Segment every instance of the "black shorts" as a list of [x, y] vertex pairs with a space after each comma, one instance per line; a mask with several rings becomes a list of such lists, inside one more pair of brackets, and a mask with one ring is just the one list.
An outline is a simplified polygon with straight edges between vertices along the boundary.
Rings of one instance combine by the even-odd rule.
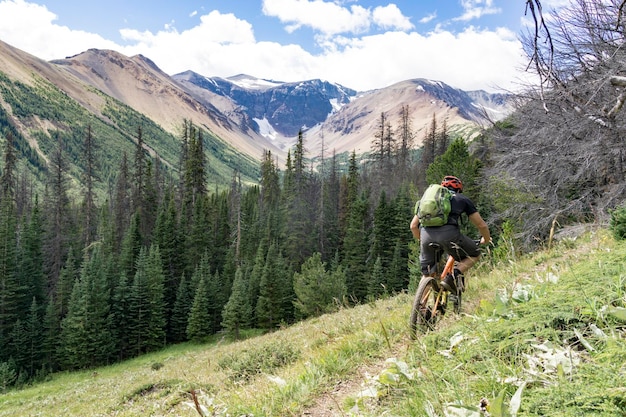
[[437, 260], [437, 254], [435, 250], [428, 245], [432, 242], [436, 242], [443, 248], [445, 252], [453, 256], [455, 260], [460, 261], [468, 257], [477, 257], [481, 255], [480, 251], [474, 240], [462, 234], [457, 226], [453, 225], [446, 225], [439, 227], [433, 227], [421, 228], [420, 235], [420, 258], [421, 270], [423, 275], [429, 275], [434, 272]]

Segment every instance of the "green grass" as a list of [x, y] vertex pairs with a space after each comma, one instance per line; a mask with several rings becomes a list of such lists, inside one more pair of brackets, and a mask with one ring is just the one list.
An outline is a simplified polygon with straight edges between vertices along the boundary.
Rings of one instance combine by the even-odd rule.
[[0, 416], [36, 415], [41, 416], [199, 416], [191, 405], [194, 394], [209, 416], [298, 416], [325, 401], [340, 416], [479, 416], [478, 405], [485, 398], [492, 416], [626, 416], [626, 346], [624, 330], [626, 323], [626, 242], [616, 242], [603, 229], [545, 251], [499, 263], [485, 262], [468, 274], [469, 284], [461, 315], [450, 314], [433, 330], [411, 341], [407, 323], [412, 296], [404, 294], [309, 320], [269, 334], [253, 335], [237, 343], [220, 336], [203, 345], [183, 344], [120, 364], [90, 371], [54, 375], [49, 381], [0, 395]]

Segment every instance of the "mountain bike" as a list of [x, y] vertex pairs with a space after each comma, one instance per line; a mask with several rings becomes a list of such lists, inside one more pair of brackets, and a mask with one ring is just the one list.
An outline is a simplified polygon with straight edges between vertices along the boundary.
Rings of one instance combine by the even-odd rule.
[[[411, 337], [415, 338], [418, 332], [424, 329], [434, 329], [435, 324], [444, 316], [449, 304], [452, 304], [454, 312], [458, 314], [461, 310], [462, 294], [465, 289], [465, 280], [463, 275], [454, 273], [455, 260], [449, 253], [447, 258], [439, 276], [422, 276], [418, 286], [412, 306], [410, 321]], [[452, 275], [456, 286], [456, 292], [452, 293], [446, 290], [441, 286], [441, 282], [448, 274]], [[444, 252], [442, 246], [434, 242], [429, 244], [431, 248], [435, 249], [439, 261], [435, 264], [439, 270], [443, 260]], [[481, 241], [474, 241], [477, 245]]]

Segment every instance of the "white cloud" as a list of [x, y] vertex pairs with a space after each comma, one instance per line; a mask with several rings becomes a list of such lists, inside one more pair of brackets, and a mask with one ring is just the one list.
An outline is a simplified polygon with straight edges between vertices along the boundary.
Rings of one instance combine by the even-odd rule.
[[501, 13], [501, 9], [493, 7], [493, 0], [461, 0], [460, 3], [464, 10], [463, 15], [452, 20], [467, 21], [480, 18], [485, 15], [492, 14], [496, 14]]
[[394, 3], [383, 7], [380, 6], [375, 8], [372, 14], [373, 20], [376, 24], [378, 26], [385, 29], [390, 29], [409, 30], [414, 27], [409, 18], [405, 17], [400, 10]]
[[[455, 87], [468, 90], [477, 89], [511, 88], [526, 63], [515, 33], [505, 30], [491, 31], [468, 28], [455, 34], [439, 29], [427, 35], [408, 30], [410, 23], [395, 6], [389, 6], [370, 12], [356, 5], [349, 9], [321, 1], [266, 0], [267, 13], [295, 25], [308, 24], [320, 33], [315, 38], [322, 52], [314, 54], [298, 45], [256, 41], [252, 24], [233, 15], [213, 11], [200, 17], [198, 26], [179, 32], [173, 25], [156, 33], [127, 28], [121, 31], [126, 45], [118, 45], [95, 34], [73, 30], [55, 23], [57, 17], [45, 7], [19, 0], [0, 0], [0, 39], [43, 59], [49, 60], [79, 53], [91, 48], [112, 49], [127, 55], [144, 54], [169, 75], [190, 69], [206, 76], [229, 76], [245, 73], [261, 78], [285, 81], [296, 81], [317, 78], [329, 80], [360, 91], [384, 87], [406, 79], [425, 78], [443, 81]], [[388, 25], [399, 29], [384, 33], [351, 35], [370, 25]], [[301, 7], [297, 12], [270, 12], [271, 7]], [[346, 12], [344, 22], [329, 16]], [[324, 14], [329, 22], [325, 25], [320, 17]], [[303, 21], [297, 16], [309, 16]]]
[[419, 20], [419, 23], [425, 24], [437, 18], [437, 14], [438, 13], [434, 12], [430, 14], [426, 16], [425, 16]]
[[[414, 78], [426, 78], [443, 81], [451, 86], [468, 90], [481, 89], [492, 91], [500, 88], [514, 89], [515, 78], [526, 62], [523, 56], [521, 47], [514, 33], [504, 30], [496, 32], [480, 31], [469, 28], [457, 34], [443, 31], [431, 33], [425, 36], [417, 33], [392, 32], [349, 40], [344, 39], [342, 50], [329, 53], [319, 59], [323, 66], [318, 69], [321, 76], [353, 88], [362, 89], [373, 85], [372, 80], [376, 80], [377, 88], [384, 87], [399, 81]], [[329, 68], [333, 69], [333, 74], [326, 74]]]
[[358, 5], [353, 5], [348, 9], [333, 3], [317, 0], [312, 1], [304, 0], [263, 0], [263, 13], [268, 16], [276, 17], [282, 22], [289, 25], [286, 30], [292, 32], [303, 26], [307, 26], [326, 35], [333, 35], [341, 33], [362, 33], [370, 28], [371, 18], [370, 11]]
[[82, 31], [78, 31], [53, 23], [58, 19], [56, 15], [43, 6], [21, 0], [5, 0], [0, 2], [0, 38], [8, 43], [40, 58], [48, 60], [77, 54], [90, 48], [109, 49], [117, 49], [116, 44], [103, 38], [99, 35]]
[[276, 17], [283, 23], [287, 25], [285, 30], [292, 32], [302, 27], [309, 27], [326, 36], [330, 36], [345, 33], [364, 33], [374, 25], [383, 29], [406, 30], [412, 29], [413, 25], [408, 17], [404, 16], [398, 7], [394, 3], [383, 6], [379, 6], [371, 10], [358, 5], [353, 5], [347, 8], [336, 3], [317, 0], [263, 0], [263, 13], [268, 16]]

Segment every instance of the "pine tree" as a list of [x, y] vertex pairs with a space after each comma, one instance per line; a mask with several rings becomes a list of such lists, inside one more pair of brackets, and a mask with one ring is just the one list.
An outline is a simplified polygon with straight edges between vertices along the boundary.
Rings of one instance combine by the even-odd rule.
[[442, 126], [440, 130], [437, 135], [436, 144], [437, 151], [436, 154], [438, 156], [444, 154], [448, 148], [450, 143], [450, 139], [447, 124], [447, 120], [444, 119]]
[[411, 166], [411, 151], [413, 148], [415, 136], [411, 123], [410, 111], [408, 105], [403, 105], [401, 109], [401, 119], [398, 131], [399, 142], [397, 160], [398, 158], [397, 169], [397, 178], [407, 179], [410, 178]]
[[45, 371], [49, 372], [53, 372], [59, 369], [59, 358], [58, 353], [60, 345], [61, 324], [57, 309], [55, 299], [50, 297], [47, 304], [43, 321], [43, 327], [42, 334], [43, 338], [41, 348], [43, 365], [42, 366]]
[[200, 198], [206, 195], [206, 159], [204, 151], [203, 136], [201, 131], [188, 122], [189, 136], [189, 157], [187, 161], [186, 169], [184, 175], [186, 182], [186, 188], [190, 189], [192, 196], [192, 204]]
[[64, 154], [64, 146], [58, 131], [55, 138], [57, 142], [56, 147], [50, 159], [50, 165], [46, 197], [44, 203], [45, 213], [46, 235], [43, 247], [44, 248], [45, 270], [48, 277], [50, 289], [55, 289], [57, 284], [60, 272], [64, 264], [69, 248], [73, 246], [75, 227], [75, 221], [70, 209], [70, 200], [68, 194], [68, 170], [66, 158]]
[[427, 179], [426, 172], [431, 163], [433, 163], [437, 154], [437, 122], [435, 114], [433, 115], [430, 129], [426, 130], [423, 142], [423, 148], [421, 156], [419, 173], [418, 178], [418, 187], [425, 190], [429, 183]]
[[340, 184], [339, 221], [342, 241], [344, 239], [347, 231], [349, 217], [352, 210], [352, 206], [355, 204], [359, 197], [361, 182], [361, 177], [355, 151], [353, 151], [349, 160], [348, 175], [343, 177]]
[[160, 201], [159, 192], [158, 176], [155, 165], [149, 159], [146, 163], [146, 168], [144, 192], [144, 206], [141, 212], [142, 244], [148, 247], [153, 243], [153, 235]]
[[20, 266], [19, 275], [20, 287], [24, 290], [20, 291], [21, 305], [21, 310], [27, 311], [34, 298], [37, 304], [43, 309], [46, 304], [46, 297], [47, 289], [46, 280], [43, 268], [44, 262], [42, 244], [43, 229], [38, 200], [36, 197], [28, 223], [25, 227], [20, 244], [19, 262]]
[[278, 250], [276, 244], [271, 244], [268, 250], [260, 281], [259, 290], [259, 297], [256, 306], [256, 314], [260, 324], [263, 328], [272, 329], [283, 321], [289, 321], [293, 316], [293, 307], [292, 303], [294, 299], [292, 276], [290, 271], [282, 255]]
[[[131, 183], [131, 213], [139, 213], [141, 217], [145, 208], [145, 188], [147, 161], [146, 152], [144, 148], [143, 133], [141, 126], [138, 126], [137, 131], [133, 167], [133, 175]], [[142, 233], [146, 231], [141, 224], [140, 229]]]
[[374, 162], [377, 166], [377, 171], [381, 173], [385, 171], [386, 143], [386, 129], [389, 122], [386, 113], [381, 112], [380, 117], [376, 125], [376, 129], [374, 135], [371, 145], [371, 156]]
[[111, 336], [110, 293], [104, 266], [103, 257], [97, 248], [91, 255], [87, 254], [82, 266], [80, 279], [75, 283], [70, 302], [68, 314], [62, 321], [62, 342], [64, 354], [63, 359], [69, 368], [84, 368], [105, 364], [114, 353], [114, 341]]
[[18, 373], [25, 381], [28, 377], [28, 373], [27, 368], [29, 360], [28, 348], [29, 342], [29, 336], [25, 321], [18, 319], [12, 327], [9, 337], [8, 353], [10, 353], [10, 358], [18, 372]]
[[319, 253], [315, 253], [313, 256], [306, 260], [302, 266], [300, 273], [296, 272], [294, 275], [294, 289], [296, 297], [294, 304], [296, 308], [302, 317], [316, 316], [333, 310], [336, 306], [335, 301], [342, 300], [346, 293], [345, 275], [341, 268], [334, 271], [326, 271], [326, 264], [323, 262]]
[[165, 314], [164, 287], [165, 277], [163, 271], [163, 264], [159, 247], [152, 244], [148, 253], [148, 257], [146, 267], [146, 272], [149, 279], [150, 313], [148, 324], [148, 337], [147, 349], [150, 351], [158, 349], [164, 346], [166, 341], [165, 337], [166, 321]]
[[378, 256], [371, 271], [369, 280], [368, 281], [368, 298], [373, 300], [379, 298], [383, 294], [388, 292], [382, 264], [380, 256]]
[[152, 245], [149, 250], [142, 248], [137, 261], [137, 267], [130, 293], [129, 308], [129, 332], [131, 348], [136, 355], [163, 347], [165, 343], [165, 328], [164, 277], [160, 252], [157, 246]]
[[468, 145], [463, 138], [456, 138], [450, 145], [445, 153], [437, 158], [429, 168], [427, 172], [427, 177], [429, 181], [438, 183], [446, 175], [452, 175], [460, 178], [464, 186], [463, 193], [469, 195], [472, 200], [478, 200], [479, 194], [478, 180], [480, 177], [480, 171], [482, 167], [482, 163], [476, 158], [470, 155]]
[[252, 307], [247, 296], [247, 283], [241, 268], [236, 271], [231, 294], [224, 308], [222, 315], [223, 319], [221, 325], [237, 339], [239, 338], [240, 330], [247, 327], [250, 322], [252, 314]]
[[[179, 288], [179, 280], [184, 270], [184, 266], [183, 255], [180, 249], [183, 240], [178, 227], [177, 211], [172, 190], [166, 194], [163, 204], [161, 205], [155, 228], [154, 238], [156, 243], [159, 247], [163, 260], [163, 264], [165, 277], [165, 291], [166, 317], [170, 317], [176, 301]], [[168, 339], [172, 339], [172, 325], [168, 325]]]
[[169, 324], [169, 340], [175, 343], [187, 340], [187, 330], [189, 315], [194, 299], [194, 293], [192, 290], [189, 279], [183, 274], [180, 280], [176, 295], [176, 299], [172, 311]]
[[215, 272], [207, 282], [207, 288], [209, 303], [210, 322], [212, 326], [211, 329], [211, 333], [216, 333], [221, 329], [222, 313], [224, 307], [228, 300], [227, 291], [230, 291], [230, 287], [226, 288], [226, 283], [221, 280], [219, 272], [216, 270]]
[[121, 251], [119, 259], [120, 267], [121, 272], [125, 273], [129, 277], [134, 277], [136, 272], [137, 262], [139, 256], [142, 248], [142, 238], [140, 230], [140, 226], [139, 213], [136, 212], [131, 218], [130, 225], [125, 234], [122, 242]]
[[210, 246], [211, 228], [209, 208], [209, 200], [207, 196], [201, 196], [196, 202], [193, 209], [193, 214], [186, 237], [185, 248], [186, 263], [187, 267], [186, 273], [192, 273], [199, 263], [202, 257]]
[[13, 134], [9, 131], [6, 135], [6, 139], [3, 157], [4, 163], [2, 173], [0, 176], [0, 202], [4, 199], [15, 202], [17, 185], [17, 158], [16, 154]]
[[[209, 256], [209, 263], [212, 270], [220, 272], [223, 268], [224, 264], [231, 240], [230, 216], [229, 209], [230, 204], [229, 199], [229, 194], [226, 192], [215, 192], [208, 197], [207, 218], [208, 227], [205, 231], [207, 238], [207, 246], [205, 250]], [[233, 277], [226, 277], [230, 283]]]
[[195, 294], [193, 304], [190, 311], [186, 332], [189, 339], [197, 342], [201, 341], [212, 334], [212, 324], [210, 311], [210, 302], [207, 289], [207, 285], [205, 277], [202, 277], [199, 282]]
[[130, 354], [131, 342], [128, 330], [128, 324], [131, 320], [131, 311], [130, 313], [132, 295], [131, 290], [131, 284], [123, 271], [113, 289], [111, 308], [111, 337], [115, 344], [115, 355], [118, 360], [123, 360], [129, 358]]
[[89, 351], [87, 331], [85, 320], [88, 308], [87, 301], [86, 286], [81, 275], [81, 278], [75, 282], [68, 306], [68, 311], [67, 315], [61, 322], [61, 339], [60, 359], [65, 369], [77, 369], [84, 368], [88, 365], [89, 359]]
[[262, 222], [267, 225], [270, 232], [268, 238], [272, 239], [278, 236], [278, 224], [277, 220], [278, 212], [278, 208], [281, 196], [281, 192], [279, 180], [279, 173], [272, 155], [270, 151], [265, 151], [261, 163], [260, 196], [260, 217]]
[[[252, 268], [249, 276], [248, 295], [250, 304], [254, 307], [257, 305], [259, 297], [261, 284], [267, 251], [268, 249], [267, 240], [263, 239], [258, 243], [256, 255], [254, 259]], [[258, 324], [258, 319], [255, 308], [253, 312], [255, 324]]]
[[290, 265], [294, 268], [299, 265], [314, 252], [317, 246], [318, 238], [310, 229], [310, 221], [315, 218], [315, 209], [318, 205], [317, 201], [318, 195], [312, 186], [312, 178], [306, 171], [304, 140], [302, 131], [299, 131], [298, 140], [294, 148], [293, 166], [289, 166], [289, 159], [284, 180], [282, 199], [284, 218], [284, 227], [282, 231], [281, 248]]
[[391, 244], [395, 246], [393, 253], [392, 260], [388, 269], [387, 278], [387, 286], [391, 292], [398, 292], [407, 288], [409, 281], [409, 271], [408, 267], [409, 249], [410, 244], [414, 241], [412, 234], [406, 227], [407, 219], [411, 218], [413, 213], [414, 203], [411, 199], [409, 191], [409, 187], [405, 185], [401, 187], [392, 203], [393, 220], [391, 222], [393, 229]]
[[370, 231], [370, 224], [368, 202], [367, 196], [364, 195], [352, 204], [350, 213], [348, 215], [348, 221], [345, 238], [343, 243], [344, 263], [346, 270], [348, 296], [356, 302], [363, 301], [367, 294], [368, 271], [367, 265]]
[[381, 192], [378, 205], [374, 212], [372, 236], [371, 253], [372, 259], [380, 258], [382, 269], [387, 269], [390, 263], [392, 258], [395, 239], [394, 233], [395, 227], [395, 214], [392, 205], [389, 204], [385, 191]]
[[19, 317], [25, 317], [28, 311], [20, 310], [17, 296], [21, 290], [19, 284], [18, 276], [17, 243], [17, 228], [16, 221], [15, 204], [13, 199], [5, 198], [0, 201], [0, 362], [8, 360], [11, 353], [9, 346], [10, 341], [9, 336], [15, 323]]
[[336, 155], [333, 154], [329, 175], [322, 179], [322, 186], [320, 202], [320, 207], [318, 220], [320, 232], [319, 233], [319, 251], [324, 262], [331, 260], [339, 248], [340, 241], [339, 216], [340, 190], [340, 179], [338, 173]]
[[129, 194], [130, 184], [130, 177], [127, 154], [124, 151], [118, 170], [114, 192], [112, 209], [114, 226], [114, 247], [116, 252], [120, 250], [126, 229], [129, 227], [132, 213], [131, 208], [131, 195]]
[[82, 226], [82, 238], [83, 248], [88, 246], [96, 239], [97, 221], [97, 214], [95, 198], [95, 183], [98, 178], [96, 174], [97, 166], [97, 146], [93, 136], [91, 125], [88, 125], [83, 145], [84, 149], [84, 164], [83, 183], [85, 188], [83, 196], [82, 209], [81, 213], [83, 217]]
[[42, 322], [43, 317], [40, 306], [38, 305], [36, 297], [33, 297], [29, 312], [28, 318], [26, 322], [27, 344], [22, 347], [27, 353], [27, 358], [26, 369], [29, 376], [33, 377], [36, 371], [40, 370], [43, 363], [43, 332], [44, 330]]
[[59, 319], [63, 319], [68, 313], [71, 296], [75, 283], [78, 278], [79, 274], [76, 263], [74, 251], [71, 247], [68, 252], [68, 256], [66, 262], [61, 271], [55, 294], [55, 304], [57, 313]]

